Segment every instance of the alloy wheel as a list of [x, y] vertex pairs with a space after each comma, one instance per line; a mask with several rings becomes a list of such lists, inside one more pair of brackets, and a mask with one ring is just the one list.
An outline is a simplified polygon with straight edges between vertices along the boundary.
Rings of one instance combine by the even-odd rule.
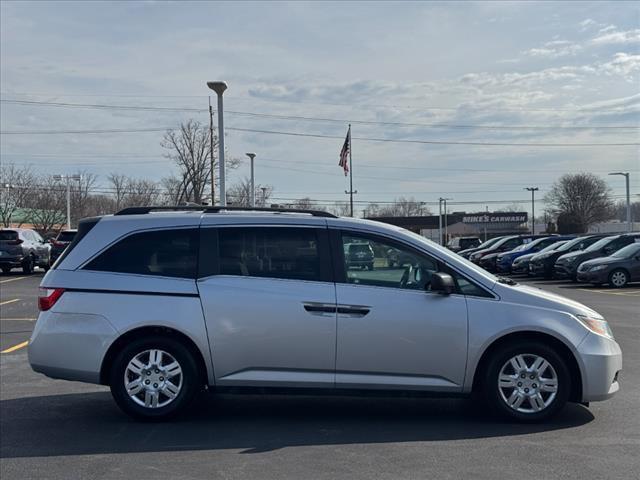
[[124, 373], [124, 382], [125, 390], [129, 396], [136, 404], [148, 408], [159, 408], [167, 406], [177, 398], [182, 388], [183, 382], [183, 376], [182, 369], [179, 363], [171, 354], [159, 349], [150, 349], [135, 355], [128, 364]]
[[500, 370], [498, 377], [498, 388], [501, 398], [509, 408], [518, 412], [528, 414], [541, 412], [550, 406], [556, 397], [558, 390], [558, 376], [552, 365], [542, 356], [534, 354], [518, 354], [507, 361]]
[[614, 271], [611, 275], [610, 280], [612, 285], [618, 288], [623, 287], [627, 282], [627, 276], [625, 272], [618, 270], [619, 271]]

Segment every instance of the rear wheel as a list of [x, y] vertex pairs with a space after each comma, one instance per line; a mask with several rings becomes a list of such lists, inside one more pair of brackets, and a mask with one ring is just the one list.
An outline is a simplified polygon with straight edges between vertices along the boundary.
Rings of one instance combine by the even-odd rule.
[[197, 364], [191, 353], [181, 342], [169, 337], [159, 336], [135, 340], [123, 348], [117, 355], [111, 368], [110, 383], [112, 395], [120, 408], [129, 415], [137, 419], [159, 420], [169, 418], [183, 411], [193, 399], [200, 386]]
[[499, 414], [522, 422], [534, 422], [544, 420], [554, 415], [564, 407], [568, 399], [571, 388], [569, 371], [564, 359], [545, 343], [530, 341], [519, 345], [505, 346], [496, 351], [485, 366], [483, 389], [484, 397], [490, 409]]
[[620, 269], [616, 269], [610, 273], [609, 277], [608, 282], [610, 286], [616, 288], [620, 288], [625, 287], [629, 280], [629, 274], [624, 270]]
[[28, 255], [23, 262], [22, 269], [24, 274], [30, 274], [33, 272], [34, 266], [34, 259], [32, 255]]

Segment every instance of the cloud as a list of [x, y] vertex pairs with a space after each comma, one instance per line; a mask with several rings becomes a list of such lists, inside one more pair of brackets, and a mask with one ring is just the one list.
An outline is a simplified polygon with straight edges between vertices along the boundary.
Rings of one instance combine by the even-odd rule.
[[584, 31], [594, 26], [599, 25], [598, 22], [594, 21], [593, 19], [587, 18], [579, 23], [580, 29], [582, 31]]
[[640, 29], [636, 29], [624, 31], [613, 31], [608, 27], [600, 31], [600, 33], [604, 33], [594, 38], [589, 42], [593, 45], [602, 45], [627, 44], [640, 43]]
[[542, 47], [536, 48], [532, 48], [522, 53], [522, 54], [534, 57], [557, 58], [575, 55], [582, 50], [582, 46], [573, 42], [565, 40], [553, 40], [555, 41], [546, 42]]
[[633, 77], [633, 73], [640, 70], [640, 55], [636, 55], [620, 52], [615, 54], [613, 59], [608, 62], [600, 64], [598, 68], [602, 72], [608, 75], [615, 75], [620, 76], [631, 82], [638, 79]]

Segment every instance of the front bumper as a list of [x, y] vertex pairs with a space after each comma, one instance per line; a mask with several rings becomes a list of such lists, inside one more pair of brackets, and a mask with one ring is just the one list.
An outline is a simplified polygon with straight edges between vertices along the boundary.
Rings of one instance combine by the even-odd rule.
[[582, 402], [602, 401], [610, 398], [620, 390], [619, 378], [622, 367], [622, 352], [616, 341], [590, 332], [580, 344], [577, 349], [579, 358], [582, 364]]
[[496, 268], [497, 272], [502, 273], [511, 273], [512, 271], [512, 265], [510, 261], [508, 262], [496, 262]]
[[24, 260], [24, 255], [0, 255], [0, 267], [21, 267]]
[[521, 263], [516, 263], [512, 264], [511, 271], [511, 273], [516, 274], [527, 274], [529, 271], [529, 267], [530, 263], [528, 262], [519, 262]]
[[607, 268], [603, 270], [595, 271], [586, 271], [582, 272], [578, 271], [577, 275], [577, 279], [579, 282], [590, 283], [608, 283], [608, 273]]
[[576, 270], [571, 265], [561, 264], [554, 264], [554, 276], [561, 279], [564, 278], [570, 278], [572, 279], [576, 277]]

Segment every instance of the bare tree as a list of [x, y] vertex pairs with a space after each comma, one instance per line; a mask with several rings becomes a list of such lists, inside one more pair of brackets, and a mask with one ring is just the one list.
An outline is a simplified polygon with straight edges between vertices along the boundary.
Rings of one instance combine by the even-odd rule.
[[364, 215], [366, 218], [380, 216], [380, 205], [376, 203], [369, 203], [365, 209]]
[[329, 211], [335, 215], [340, 216], [345, 216], [345, 217], [350, 215], [350, 206], [349, 202], [344, 201], [346, 202], [335, 202], [333, 206], [328, 209]]
[[592, 224], [612, 218], [613, 214], [613, 203], [610, 197], [610, 190], [605, 181], [590, 173], [579, 173], [577, 174], [566, 174], [556, 181], [549, 192], [545, 197], [545, 201], [553, 212], [557, 215], [560, 223], [560, 218], [570, 221], [578, 233], [586, 232]]
[[122, 174], [115, 173], [111, 173], [107, 178], [114, 192], [115, 202], [115, 210], [121, 210], [127, 190], [127, 186], [129, 179], [126, 175]]
[[422, 202], [417, 201], [414, 197], [407, 198], [401, 197], [395, 200], [393, 204], [379, 208], [378, 216], [387, 216], [391, 217], [402, 216], [417, 216], [430, 215], [431, 213], [430, 209]]
[[[160, 145], [167, 150], [166, 157], [174, 161], [179, 170], [177, 183], [172, 181], [172, 185], [177, 188], [177, 203], [184, 202], [192, 202], [201, 204], [209, 194], [211, 181], [210, 134], [209, 129], [196, 120], [190, 120], [181, 124], [178, 130], [167, 130]], [[226, 161], [226, 169], [233, 169], [239, 166], [241, 160], [229, 157]], [[218, 140], [214, 132], [214, 151], [217, 151]], [[213, 164], [215, 169], [218, 163], [214, 152], [214, 159]]]
[[[251, 184], [250, 179], [246, 177], [238, 183], [237, 183], [227, 190], [227, 199], [229, 203], [235, 206], [250, 206], [250, 200]], [[254, 195], [256, 206], [262, 206], [263, 199], [265, 203], [269, 199], [273, 192], [273, 186], [257, 184], [255, 187]]]
[[0, 221], [3, 227], [9, 227], [12, 221], [12, 217], [18, 208], [25, 207], [25, 201], [30, 195], [35, 185], [35, 176], [29, 167], [17, 167], [11, 164], [0, 166]]
[[101, 213], [93, 210], [90, 200], [91, 193], [94, 188], [97, 181], [97, 175], [86, 171], [78, 171], [76, 175], [80, 175], [80, 181], [72, 181], [71, 186], [71, 213], [73, 226], [77, 224], [78, 220]]
[[57, 230], [65, 223], [66, 199], [66, 184], [54, 180], [53, 175], [45, 175], [37, 178], [38, 187], [33, 189], [29, 197], [25, 203], [28, 209], [27, 220], [34, 225], [35, 229], [45, 233]]
[[317, 204], [317, 203], [308, 197], [303, 197], [305, 198], [298, 199], [292, 202], [287, 204], [288, 207], [296, 209], [307, 210], [317, 210], [326, 211], [326, 208]]

